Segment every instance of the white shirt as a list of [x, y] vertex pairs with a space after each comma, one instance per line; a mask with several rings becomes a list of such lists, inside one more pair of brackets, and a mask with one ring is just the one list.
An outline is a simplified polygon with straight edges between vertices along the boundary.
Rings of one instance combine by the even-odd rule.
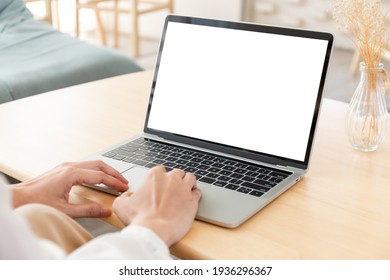
[[149, 259], [170, 259], [169, 250], [167, 246], [152, 230], [138, 226], [128, 226], [119, 232], [106, 234], [100, 236], [87, 243], [68, 255], [65, 252], [62, 248], [50, 241], [37, 238], [31, 231], [25, 221], [20, 217], [14, 214], [11, 199], [12, 194], [8, 187], [0, 181], [0, 259], [140, 259], [144, 260]]

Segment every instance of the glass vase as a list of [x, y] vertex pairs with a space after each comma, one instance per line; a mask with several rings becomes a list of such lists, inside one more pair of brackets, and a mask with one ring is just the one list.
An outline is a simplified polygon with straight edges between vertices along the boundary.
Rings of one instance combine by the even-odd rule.
[[350, 142], [355, 149], [363, 151], [374, 151], [379, 147], [385, 136], [388, 117], [388, 113], [385, 98], [385, 93], [387, 86], [387, 74], [382, 63], [375, 67], [369, 68], [362, 62], [360, 66], [361, 79], [355, 91], [348, 108], [346, 119], [346, 130]]

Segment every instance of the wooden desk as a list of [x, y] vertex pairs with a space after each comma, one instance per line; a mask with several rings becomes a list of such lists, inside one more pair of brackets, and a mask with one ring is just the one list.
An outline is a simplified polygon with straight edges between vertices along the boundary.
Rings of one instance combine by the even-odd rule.
[[[379, 150], [372, 153], [364, 153], [353, 150], [348, 142], [344, 132], [344, 117], [347, 104], [324, 99], [310, 170], [303, 180], [237, 229], [226, 229], [196, 221], [188, 235], [179, 243], [172, 247], [172, 253], [183, 259], [390, 259], [390, 137], [386, 138]], [[142, 72], [90, 83], [0, 105], [0, 125], [2, 132], [0, 139], [0, 171], [21, 180], [33, 177], [64, 161], [75, 161], [124, 139], [142, 130], [152, 76], [152, 72]], [[75, 187], [71, 197], [74, 203], [91, 200], [111, 205], [112, 196], [81, 187]], [[105, 220], [120, 227], [118, 220], [113, 216]]]

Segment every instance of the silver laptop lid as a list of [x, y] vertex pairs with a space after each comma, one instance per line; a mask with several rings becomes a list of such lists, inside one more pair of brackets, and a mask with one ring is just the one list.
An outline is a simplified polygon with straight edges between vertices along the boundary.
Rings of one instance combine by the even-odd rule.
[[177, 16], [167, 16], [159, 50], [144, 131], [167, 139], [268, 163], [306, 169], [309, 161], [333, 39], [331, 34], [319, 32], [197, 18]]

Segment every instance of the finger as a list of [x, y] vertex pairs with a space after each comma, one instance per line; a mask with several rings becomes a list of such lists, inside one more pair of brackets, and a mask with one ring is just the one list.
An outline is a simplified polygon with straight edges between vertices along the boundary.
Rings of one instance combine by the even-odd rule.
[[107, 217], [111, 215], [111, 209], [105, 206], [104, 206], [97, 204], [92, 203], [90, 204], [86, 204], [76, 205], [68, 204], [66, 208], [67, 209], [63, 209], [64, 212], [73, 218], [81, 218], [85, 217], [96, 218], [100, 218]]
[[73, 173], [75, 177], [73, 181], [77, 184], [92, 184], [90, 185], [98, 184], [102, 183], [115, 189], [119, 191], [127, 191], [129, 186], [116, 178], [111, 176], [102, 171], [98, 171], [85, 169], [81, 169], [75, 168], [75, 170]]
[[121, 181], [125, 184], [128, 184], [128, 180], [124, 177], [123, 177], [121, 173], [103, 161], [99, 160], [96, 160], [92, 161], [87, 161], [74, 163], [74, 166], [77, 167], [87, 169], [102, 171], [109, 175], [116, 178]]
[[197, 199], [199, 201], [202, 195], [201, 190], [199, 188], [195, 187], [192, 189], [192, 193]]
[[158, 173], [166, 173], [166, 169], [165, 167], [160, 165], [161, 166], [156, 166], [151, 169], [150, 172], [151, 173], [155, 172]]
[[196, 178], [194, 174], [190, 173], [185, 173], [183, 180], [184, 180], [186, 186], [190, 189], [194, 188], [196, 185]]
[[129, 197], [133, 195], [133, 192], [129, 191], [125, 191], [127, 192], [124, 192], [120, 195], [123, 197]]
[[181, 178], [185, 178], [183, 177], [187, 174], [186, 173], [184, 170], [180, 169], [174, 169], [169, 172], [170, 173], [175, 176], [177, 176]]

